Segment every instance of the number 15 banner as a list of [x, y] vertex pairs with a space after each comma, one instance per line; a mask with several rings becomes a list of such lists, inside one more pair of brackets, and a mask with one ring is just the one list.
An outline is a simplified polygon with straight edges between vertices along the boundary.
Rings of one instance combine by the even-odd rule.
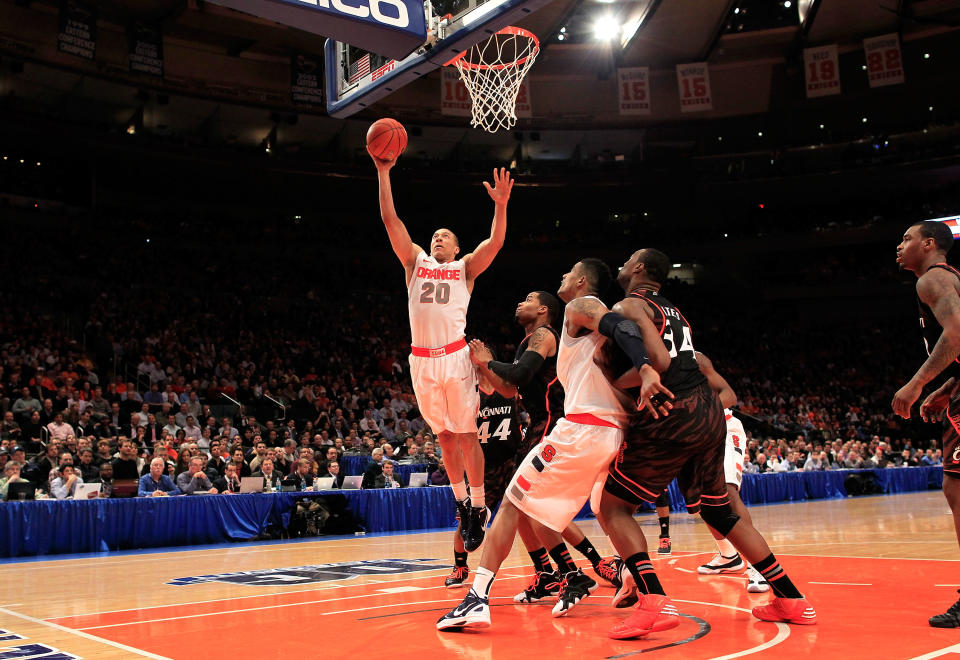
[[651, 109], [649, 95], [649, 67], [634, 67], [632, 68], [618, 68], [619, 98], [619, 115], [651, 115]]
[[681, 112], [695, 112], [712, 110], [712, 97], [710, 85], [709, 72], [707, 63], [678, 64], [676, 68], [680, 99]]
[[[452, 67], [443, 67], [441, 78], [441, 114], [448, 116], [459, 116], [470, 117], [472, 113], [472, 103], [468, 92], [457, 70]], [[518, 90], [514, 113], [519, 118], [528, 118], [532, 116], [532, 105], [528, 81], [524, 80]]]
[[898, 34], [894, 33], [863, 40], [864, 45], [869, 83], [871, 88], [904, 83], [905, 79]]
[[837, 44], [804, 49], [804, 65], [806, 84], [806, 96], [810, 98], [841, 94], [838, 63]]

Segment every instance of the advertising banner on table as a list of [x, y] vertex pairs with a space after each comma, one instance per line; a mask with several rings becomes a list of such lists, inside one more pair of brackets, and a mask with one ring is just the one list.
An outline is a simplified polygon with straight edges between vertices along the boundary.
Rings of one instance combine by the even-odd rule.
[[321, 58], [311, 55], [297, 54], [291, 57], [291, 103], [302, 105], [320, 106], [324, 105], [322, 66]]
[[709, 72], [707, 63], [700, 63], [678, 64], [676, 68], [680, 100], [681, 112], [695, 112], [712, 110], [712, 97], [710, 85]]
[[159, 77], [163, 77], [163, 50], [162, 35], [160, 27], [137, 22], [128, 28], [128, 47], [129, 67], [131, 71]]
[[649, 67], [632, 67], [630, 68], [617, 68], [618, 77], [619, 115], [651, 115], [651, 110], [649, 94]]
[[63, 0], [60, 7], [57, 40], [58, 51], [91, 60], [95, 57], [97, 34], [97, 13], [95, 7], [75, 0]]
[[812, 98], [831, 95], [841, 94], [837, 49], [837, 44], [804, 49], [804, 65], [806, 85], [806, 94], [808, 98]]
[[863, 40], [865, 53], [868, 78], [871, 88], [904, 83], [905, 79], [899, 37], [897, 33], [892, 33]]

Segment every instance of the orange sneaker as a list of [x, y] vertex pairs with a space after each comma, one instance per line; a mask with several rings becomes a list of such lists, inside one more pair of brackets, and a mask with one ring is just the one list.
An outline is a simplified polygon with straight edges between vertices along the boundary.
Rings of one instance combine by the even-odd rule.
[[676, 608], [667, 596], [656, 594], [646, 594], [640, 596], [639, 606], [632, 614], [608, 631], [608, 637], [615, 639], [626, 639], [645, 636], [651, 633], [672, 629], [679, 625], [679, 616]]
[[763, 621], [784, 622], [802, 625], [813, 625], [817, 623], [816, 611], [805, 598], [796, 599], [778, 598], [765, 605], [753, 608], [752, 612], [755, 617]]

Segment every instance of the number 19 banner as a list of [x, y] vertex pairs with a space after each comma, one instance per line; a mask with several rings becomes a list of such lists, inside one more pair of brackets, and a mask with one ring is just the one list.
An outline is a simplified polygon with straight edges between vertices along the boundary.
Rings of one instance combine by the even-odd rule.
[[712, 110], [712, 97], [710, 85], [709, 72], [707, 63], [701, 63], [678, 64], [676, 68], [680, 99], [681, 111], [685, 113]]
[[632, 68], [618, 68], [619, 100], [619, 115], [651, 115], [649, 92], [649, 67], [634, 67]]
[[904, 83], [905, 79], [898, 34], [893, 33], [863, 40], [866, 60], [870, 88]]
[[838, 62], [837, 44], [804, 49], [804, 65], [806, 84], [806, 96], [810, 98], [832, 95], [837, 95], [841, 93]]

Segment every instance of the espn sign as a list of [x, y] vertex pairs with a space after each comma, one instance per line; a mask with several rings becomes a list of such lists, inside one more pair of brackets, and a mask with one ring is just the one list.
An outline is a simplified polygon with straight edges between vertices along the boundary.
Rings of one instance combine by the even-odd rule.
[[319, 35], [324, 35], [360, 48], [399, 60], [407, 56], [426, 41], [426, 24], [423, 3], [416, 0], [352, 0], [349, 4], [343, 0], [208, 0], [213, 3]]

